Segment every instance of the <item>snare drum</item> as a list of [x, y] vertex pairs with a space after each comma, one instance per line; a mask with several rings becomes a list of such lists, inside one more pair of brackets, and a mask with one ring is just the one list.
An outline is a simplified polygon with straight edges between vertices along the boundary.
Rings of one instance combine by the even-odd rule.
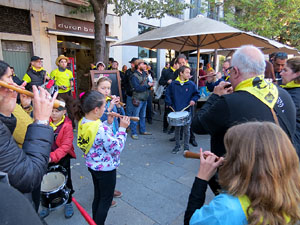
[[47, 174], [44, 175], [41, 185], [41, 205], [51, 210], [55, 209], [67, 203], [69, 196], [70, 190], [66, 187], [66, 183], [68, 178], [67, 171], [61, 166], [57, 165], [49, 168]]
[[184, 126], [189, 123], [190, 123], [191, 119], [189, 113], [190, 112], [184, 111], [182, 112], [172, 112], [168, 114], [168, 118], [167, 118], [169, 125], [174, 126]]

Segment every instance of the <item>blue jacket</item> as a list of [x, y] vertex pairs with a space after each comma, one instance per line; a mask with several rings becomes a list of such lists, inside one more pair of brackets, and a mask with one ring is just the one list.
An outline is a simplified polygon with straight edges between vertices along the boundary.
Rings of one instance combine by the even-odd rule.
[[229, 82], [229, 77], [225, 77], [224, 74], [220, 79], [215, 82], [209, 83], [207, 81], [206, 85], [207, 89], [211, 92], [213, 92], [215, 86], [218, 86], [221, 81], [225, 81]]
[[[179, 111], [189, 105], [191, 100], [193, 100], [196, 104], [200, 96], [196, 86], [192, 81], [188, 81], [184, 83], [181, 85], [179, 81], [175, 80], [167, 87], [166, 92], [165, 102], [167, 106], [172, 106], [172, 107], [175, 111]], [[186, 111], [190, 111], [189, 107]]]

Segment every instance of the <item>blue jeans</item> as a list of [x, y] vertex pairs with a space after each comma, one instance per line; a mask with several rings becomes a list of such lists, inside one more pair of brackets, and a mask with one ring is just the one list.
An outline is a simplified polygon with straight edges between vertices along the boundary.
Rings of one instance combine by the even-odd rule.
[[126, 116], [132, 116], [133, 108], [134, 107], [132, 103], [132, 97], [127, 95], [126, 102]]
[[[144, 133], [146, 131], [145, 122], [146, 111], [147, 101], [140, 101], [140, 103], [138, 107], [133, 106], [132, 115], [133, 116], [138, 117], [140, 118], [139, 125], [140, 133]], [[136, 126], [137, 128], [137, 122], [133, 121], [131, 121], [130, 126], [131, 131], [132, 135], [136, 135], [137, 133]]]

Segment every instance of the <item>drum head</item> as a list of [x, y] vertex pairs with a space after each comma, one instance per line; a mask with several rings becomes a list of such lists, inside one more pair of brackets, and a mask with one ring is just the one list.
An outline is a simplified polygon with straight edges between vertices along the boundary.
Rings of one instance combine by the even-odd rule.
[[185, 111], [181, 112], [172, 112], [168, 114], [168, 117], [173, 118], [178, 118], [187, 117], [189, 114], [189, 112]]
[[41, 191], [44, 192], [51, 192], [60, 189], [61, 186], [65, 186], [64, 185], [66, 181], [65, 175], [60, 172], [49, 172], [45, 175], [44, 176], [41, 185]]

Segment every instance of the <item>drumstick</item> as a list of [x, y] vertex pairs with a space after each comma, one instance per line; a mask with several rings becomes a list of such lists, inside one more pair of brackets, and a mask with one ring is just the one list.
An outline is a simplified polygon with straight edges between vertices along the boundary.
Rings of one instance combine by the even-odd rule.
[[82, 215], [88, 223], [88, 224], [92, 225], [96, 225], [96, 224], [92, 218], [90, 216], [85, 210], [77, 201], [73, 196], [72, 199], [72, 200]]
[[181, 112], [182, 112], [189, 108], [191, 105], [188, 105], [188, 106], [182, 109]]
[[169, 107], [174, 113], [175, 111], [170, 105]]
[[[121, 102], [118, 103], [123, 107], [126, 105], [125, 103]], [[112, 96], [108, 96], [106, 97], [110, 100], [112, 100]]]
[[[184, 153], [184, 157], [187, 158], [199, 159], [200, 161], [200, 153], [190, 152], [192, 151], [185, 150]], [[202, 156], [206, 159], [207, 156], [205, 155]], [[217, 157], [215, 161], [219, 160], [219, 157]]]
[[[121, 118], [124, 116], [117, 113], [113, 112], [110, 112], [105, 114], [110, 115]], [[137, 122], [141, 119], [138, 117], [133, 117], [129, 116], [129, 119], [133, 121]]]
[[[31, 92], [20, 88], [9, 84], [5, 82], [1, 81], [0, 82], [0, 86], [13, 90], [21, 94], [24, 94], [28, 96], [29, 97], [33, 98], [34, 96], [35, 95]], [[53, 107], [56, 108], [61, 107], [59, 106], [65, 107], [65, 102], [60, 101], [56, 100], [55, 101]]]

